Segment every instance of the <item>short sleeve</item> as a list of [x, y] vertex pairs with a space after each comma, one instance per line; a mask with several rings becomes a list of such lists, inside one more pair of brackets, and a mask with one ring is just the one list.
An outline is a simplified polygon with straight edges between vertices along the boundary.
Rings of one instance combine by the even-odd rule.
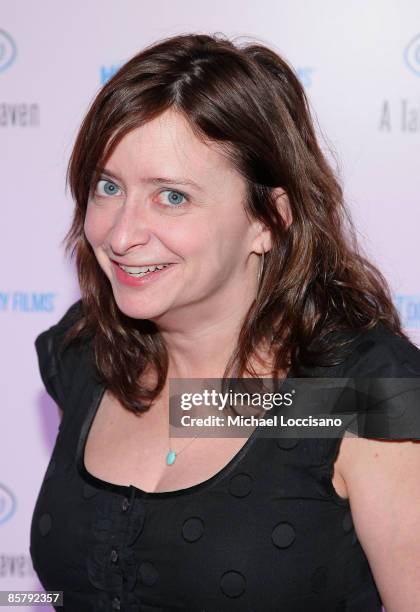
[[350, 377], [356, 393], [357, 409], [357, 431], [352, 431], [361, 437], [388, 439], [420, 439], [420, 350], [408, 340], [391, 331], [381, 323], [359, 340], [354, 347], [353, 353], [343, 375]]
[[46, 390], [51, 397], [64, 412], [66, 401], [71, 374], [75, 367], [74, 358], [70, 351], [61, 352], [59, 342], [63, 334], [77, 319], [81, 312], [81, 300], [79, 300], [71, 305], [60, 320], [54, 325], [39, 334], [36, 338], [34, 343], [37, 356], [39, 369], [41, 378]]

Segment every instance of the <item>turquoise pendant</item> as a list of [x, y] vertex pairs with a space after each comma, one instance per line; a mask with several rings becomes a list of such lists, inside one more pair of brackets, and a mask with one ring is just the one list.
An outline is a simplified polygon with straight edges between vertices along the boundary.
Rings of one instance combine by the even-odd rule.
[[175, 451], [171, 450], [169, 450], [166, 456], [166, 464], [169, 466], [174, 464], [176, 458], [176, 454]]

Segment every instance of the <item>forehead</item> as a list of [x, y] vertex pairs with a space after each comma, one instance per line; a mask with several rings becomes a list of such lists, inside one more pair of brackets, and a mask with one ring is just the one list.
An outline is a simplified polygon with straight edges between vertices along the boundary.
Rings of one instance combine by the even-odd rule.
[[188, 122], [181, 114], [170, 109], [141, 126], [132, 130], [123, 137], [114, 150], [106, 165], [108, 169], [123, 170], [127, 174], [134, 171], [139, 176], [146, 178], [152, 176], [189, 177], [196, 182], [201, 181], [204, 185], [214, 181], [216, 173], [222, 181], [229, 179], [241, 182], [241, 177], [223, 153], [216, 143], [199, 138], [193, 131]]

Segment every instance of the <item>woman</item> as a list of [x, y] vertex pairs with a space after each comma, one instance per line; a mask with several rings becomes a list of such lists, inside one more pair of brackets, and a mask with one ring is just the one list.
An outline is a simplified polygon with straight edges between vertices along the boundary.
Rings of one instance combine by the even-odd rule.
[[75, 253], [82, 298], [56, 324], [35, 339], [43, 384], [64, 413], [57, 440], [34, 511], [30, 548], [35, 570], [46, 590], [64, 590], [64, 611], [110, 610], [371, 611], [403, 612], [417, 609], [420, 589], [416, 568], [420, 560], [420, 448], [411, 440], [389, 441], [344, 435], [336, 438], [237, 438], [168, 438], [169, 379], [202, 378], [368, 377], [419, 378], [420, 352], [405, 336], [384, 278], [358, 251], [341, 188], [318, 146], [303, 89], [287, 62], [259, 43], [241, 47], [220, 36], [191, 34], [169, 38], [147, 48], [122, 67], [97, 95], [80, 129], [70, 161], [68, 177], [76, 205], [65, 247]]

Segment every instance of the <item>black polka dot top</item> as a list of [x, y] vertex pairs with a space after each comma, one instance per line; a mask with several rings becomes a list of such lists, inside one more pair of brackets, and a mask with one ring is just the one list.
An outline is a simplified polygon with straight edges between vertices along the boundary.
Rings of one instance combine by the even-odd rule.
[[[88, 348], [74, 345], [61, 354], [56, 351], [57, 336], [73, 318], [81, 304], [79, 299], [58, 323], [40, 334], [35, 341], [41, 376], [47, 391], [65, 412], [33, 512], [30, 536], [30, 552], [34, 568], [45, 590], [63, 590], [64, 606], [55, 608], [67, 612], [97, 612], [119, 610], [130, 612], [150, 612], [186, 610], [197, 612], [380, 612], [382, 604], [370, 567], [353, 525], [349, 500], [339, 496], [332, 485], [333, 466], [342, 438], [260, 438], [257, 428], [239, 451], [222, 470], [204, 482], [177, 491], [149, 493], [132, 486], [121, 486], [100, 480], [87, 472], [83, 459], [87, 435], [105, 390], [95, 373], [92, 356]], [[318, 376], [339, 377], [370, 375], [407, 378], [420, 377], [420, 350], [380, 324], [356, 339], [353, 349], [340, 365], [324, 369]]]

